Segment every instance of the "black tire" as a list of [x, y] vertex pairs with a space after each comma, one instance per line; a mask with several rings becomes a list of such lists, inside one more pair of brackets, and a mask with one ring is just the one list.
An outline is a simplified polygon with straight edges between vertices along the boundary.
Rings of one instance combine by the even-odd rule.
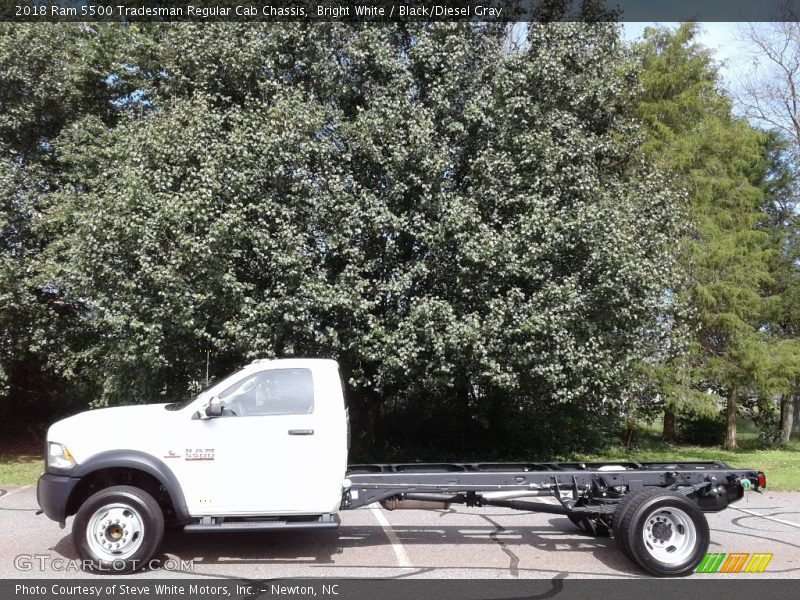
[[623, 551], [627, 550], [631, 559], [651, 574], [658, 576], [683, 576], [692, 574], [707, 553], [710, 537], [708, 523], [703, 513], [691, 499], [680, 493], [659, 489], [649, 490], [645, 489], [634, 494], [622, 509], [620, 517], [615, 523], [615, 532]]
[[153, 497], [139, 488], [128, 486], [114, 486], [97, 492], [84, 502], [76, 514], [72, 532], [74, 544], [86, 570], [114, 574], [126, 574], [146, 567], [161, 544], [164, 533], [164, 519], [162, 511]]
[[621, 550], [626, 557], [633, 562], [637, 562], [627, 544], [626, 536], [621, 535], [620, 528], [620, 523], [622, 523], [632, 506], [641, 501], [641, 498], [657, 496], [664, 492], [664, 488], [654, 487], [646, 487], [627, 493], [621, 500], [617, 506], [612, 518], [612, 530], [615, 538]]

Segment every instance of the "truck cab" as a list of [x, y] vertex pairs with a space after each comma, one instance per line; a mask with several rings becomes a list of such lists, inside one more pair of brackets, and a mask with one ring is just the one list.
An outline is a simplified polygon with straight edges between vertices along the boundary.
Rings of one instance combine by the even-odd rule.
[[[47, 434], [46, 471], [38, 483], [38, 501], [46, 515], [64, 525], [66, 518], [83, 510], [89, 498], [105, 489], [121, 486], [139, 489], [151, 497], [171, 525], [206, 524], [239, 518], [240, 523], [257, 516], [273, 522], [278, 516], [296, 522], [313, 519], [331, 522], [340, 505], [347, 464], [347, 418], [337, 362], [323, 359], [259, 360], [223, 379], [187, 402], [116, 407], [87, 411], [52, 424]], [[99, 536], [118, 550], [132, 541], [96, 527], [90, 538]], [[146, 509], [131, 526], [146, 527]], [[106, 560], [125, 553], [110, 552]], [[107, 505], [121, 504], [111, 496]], [[97, 552], [84, 558], [98, 559]]]

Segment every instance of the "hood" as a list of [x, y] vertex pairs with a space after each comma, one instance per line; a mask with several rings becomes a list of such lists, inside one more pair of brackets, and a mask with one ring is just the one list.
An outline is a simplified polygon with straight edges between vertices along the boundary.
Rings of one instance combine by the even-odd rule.
[[164, 404], [148, 404], [106, 408], [86, 411], [56, 422], [48, 429], [47, 442], [56, 442], [66, 445], [78, 463], [99, 451], [115, 448], [127, 448], [134, 449], [142, 447], [147, 437], [155, 435], [169, 421], [180, 412], [165, 411]]

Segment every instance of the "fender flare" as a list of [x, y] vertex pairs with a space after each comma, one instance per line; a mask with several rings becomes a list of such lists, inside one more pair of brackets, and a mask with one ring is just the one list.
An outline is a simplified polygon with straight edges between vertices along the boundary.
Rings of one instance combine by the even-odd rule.
[[190, 517], [180, 483], [170, 468], [162, 461], [146, 453], [135, 450], [120, 449], [102, 452], [91, 457], [83, 463], [78, 464], [70, 475], [71, 477], [82, 478], [102, 469], [117, 468], [129, 468], [139, 470], [152, 476], [164, 487], [170, 498], [177, 518], [183, 521], [189, 521]]

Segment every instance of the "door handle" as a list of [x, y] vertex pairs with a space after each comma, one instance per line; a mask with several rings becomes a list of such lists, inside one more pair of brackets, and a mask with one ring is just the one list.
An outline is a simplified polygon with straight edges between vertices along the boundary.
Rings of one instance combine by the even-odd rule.
[[288, 434], [291, 435], [314, 435], [314, 430], [312, 429], [291, 429], [293, 430], [288, 430]]

